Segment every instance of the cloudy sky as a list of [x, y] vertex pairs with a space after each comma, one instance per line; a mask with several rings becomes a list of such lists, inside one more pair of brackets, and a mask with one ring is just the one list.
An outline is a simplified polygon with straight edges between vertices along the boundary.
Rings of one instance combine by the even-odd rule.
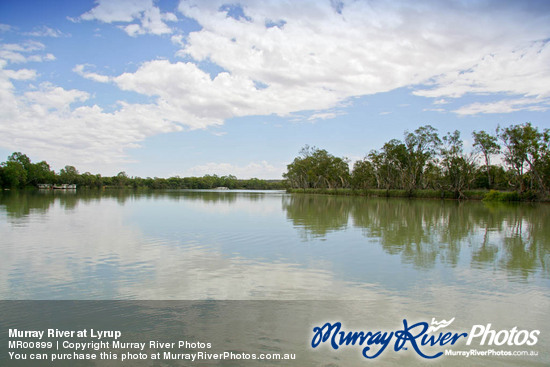
[[384, 1], [354, 0], [252, 1], [229, 2], [213, 0], [4, 0], [0, 2], [0, 162], [15, 150], [26, 153], [34, 163], [45, 159], [56, 170], [72, 164], [80, 171], [112, 175], [125, 170], [130, 176], [153, 177], [219, 175], [233, 174], [239, 177], [279, 178], [304, 144], [325, 148], [334, 155], [357, 159], [393, 138], [402, 138], [403, 132], [430, 123], [442, 134], [458, 128], [468, 147], [472, 130], [488, 130], [529, 121], [540, 128], [550, 128], [550, 1]]

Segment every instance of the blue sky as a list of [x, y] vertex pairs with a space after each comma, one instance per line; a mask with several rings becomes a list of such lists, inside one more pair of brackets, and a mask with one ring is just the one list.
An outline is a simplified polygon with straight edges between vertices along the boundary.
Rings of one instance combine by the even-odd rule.
[[0, 157], [6, 157], [13, 151], [25, 152], [34, 162], [45, 160], [56, 170], [72, 164], [80, 171], [112, 175], [125, 170], [129, 176], [154, 177], [218, 175], [234, 174], [238, 177], [279, 178], [305, 143], [328, 150], [331, 154], [357, 160], [392, 138], [402, 138], [404, 132], [429, 123], [443, 133], [459, 129], [468, 149], [473, 129], [492, 131], [498, 126], [529, 122], [540, 128], [550, 128], [550, 3], [546, 1], [292, 1], [224, 1], [150, 0], [42, 1], [8, 0], [0, 2]]

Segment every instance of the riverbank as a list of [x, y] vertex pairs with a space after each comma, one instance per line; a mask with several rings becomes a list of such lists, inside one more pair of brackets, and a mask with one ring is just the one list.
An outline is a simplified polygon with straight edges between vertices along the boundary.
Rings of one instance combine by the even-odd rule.
[[287, 189], [287, 193], [296, 193], [351, 196], [409, 198], [434, 199], [463, 200], [477, 200], [503, 202], [550, 202], [549, 196], [544, 196], [532, 191], [527, 191], [523, 193], [512, 191], [480, 190], [465, 190], [461, 195], [455, 192], [444, 190], [412, 190], [414, 191], [393, 189], [388, 190], [380, 189], [366, 189], [360, 190], [345, 188], [347, 189]]

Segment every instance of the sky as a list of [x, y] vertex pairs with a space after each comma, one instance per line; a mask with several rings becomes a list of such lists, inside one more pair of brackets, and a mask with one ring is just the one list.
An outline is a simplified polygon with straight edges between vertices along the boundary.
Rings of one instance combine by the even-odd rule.
[[27, 154], [33, 162], [46, 161], [57, 171], [69, 164], [81, 171], [111, 176], [123, 171], [130, 176], [151, 177], [234, 175], [240, 178], [279, 179], [304, 145], [316, 146], [336, 156], [356, 161], [391, 139], [402, 139], [404, 133], [430, 123], [441, 135], [459, 129], [467, 150], [471, 148], [471, 132], [482, 130], [494, 132], [496, 127], [529, 122], [541, 129], [550, 128], [550, 1], [431, 1], [327, 0], [279, 1], [155, 0], [0, 0], [0, 162], [15, 150]]

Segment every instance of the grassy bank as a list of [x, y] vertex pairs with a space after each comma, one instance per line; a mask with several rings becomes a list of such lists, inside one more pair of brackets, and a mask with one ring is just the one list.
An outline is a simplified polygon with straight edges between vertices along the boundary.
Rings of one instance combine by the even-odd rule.
[[449, 199], [454, 200], [458, 199], [467, 200], [478, 200], [504, 202], [515, 202], [526, 201], [530, 202], [537, 201], [550, 201], [547, 196], [543, 197], [535, 192], [529, 191], [522, 193], [506, 191], [486, 190], [470, 190], [464, 191], [462, 197], [457, 193], [451, 191], [441, 190], [415, 190], [413, 191], [393, 189], [389, 190], [377, 189], [365, 189], [361, 190], [349, 189], [287, 189], [287, 192], [292, 193], [322, 194], [329, 195], [357, 196], [374, 197], [414, 198], [435, 199]]

